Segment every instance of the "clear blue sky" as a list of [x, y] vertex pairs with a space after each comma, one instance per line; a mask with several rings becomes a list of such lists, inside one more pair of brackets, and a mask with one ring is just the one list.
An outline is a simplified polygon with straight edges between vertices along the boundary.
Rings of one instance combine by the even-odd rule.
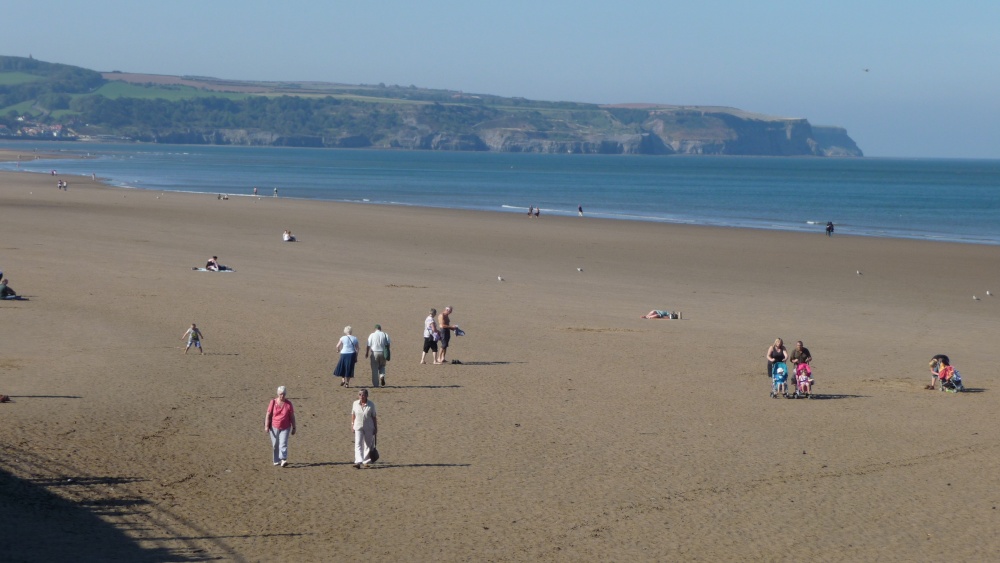
[[1000, 2], [985, 0], [922, 1], [799, 1], [547, 0], [493, 2], [432, 0], [315, 0], [173, 0], [146, 2], [103, 0], [36, 0], [7, 3], [4, 9], [0, 53], [103, 70], [266, 80], [311, 80], [350, 83], [413, 85], [538, 99], [609, 103], [640, 102], [728, 106], [772, 115], [807, 118], [815, 125], [843, 125], [868, 156], [1000, 158]]

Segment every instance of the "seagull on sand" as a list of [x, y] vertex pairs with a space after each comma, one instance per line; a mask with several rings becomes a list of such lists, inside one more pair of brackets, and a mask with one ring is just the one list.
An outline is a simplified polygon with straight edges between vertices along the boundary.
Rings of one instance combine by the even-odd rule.
[[503, 282], [504, 280], [499, 274], [497, 277], [498, 282]]
[[972, 298], [977, 301], [981, 299], [975, 295], [973, 295]]
[[987, 297], [988, 296], [993, 296], [993, 295], [988, 289], [986, 292]]
[[859, 276], [863, 275], [862, 272], [861, 273], [859, 269], [858, 271], [857, 269], [856, 274]]
[[583, 270], [583, 269], [578, 267], [577, 270], [578, 272], [582, 272]]

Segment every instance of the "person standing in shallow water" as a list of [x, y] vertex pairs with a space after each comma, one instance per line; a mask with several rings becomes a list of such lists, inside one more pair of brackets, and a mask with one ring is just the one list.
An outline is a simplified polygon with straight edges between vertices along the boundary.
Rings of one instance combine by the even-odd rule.
[[832, 222], [828, 222], [826, 226], [826, 233], [828, 237], [832, 236], [832, 235], [834, 231], [834, 225]]

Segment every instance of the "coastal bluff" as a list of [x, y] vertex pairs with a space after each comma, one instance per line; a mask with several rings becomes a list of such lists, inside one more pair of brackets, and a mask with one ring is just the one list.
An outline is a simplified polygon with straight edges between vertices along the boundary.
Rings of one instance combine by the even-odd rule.
[[789, 156], [860, 157], [863, 153], [843, 128], [813, 126], [807, 119], [763, 115], [729, 107], [650, 104], [603, 105], [577, 102], [554, 102], [411, 86], [355, 85], [321, 82], [271, 82], [97, 71], [27, 58], [0, 56], [0, 138], [75, 141], [131, 141], [168, 144], [189, 144], [577, 154]]

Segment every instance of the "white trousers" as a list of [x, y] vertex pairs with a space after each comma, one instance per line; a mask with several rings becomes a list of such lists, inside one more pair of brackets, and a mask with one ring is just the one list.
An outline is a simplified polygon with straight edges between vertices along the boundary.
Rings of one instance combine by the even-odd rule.
[[374, 434], [373, 430], [363, 430], [355, 430], [355, 449], [354, 460], [355, 464], [371, 463], [370, 456], [370, 452], [372, 448], [374, 440]]

